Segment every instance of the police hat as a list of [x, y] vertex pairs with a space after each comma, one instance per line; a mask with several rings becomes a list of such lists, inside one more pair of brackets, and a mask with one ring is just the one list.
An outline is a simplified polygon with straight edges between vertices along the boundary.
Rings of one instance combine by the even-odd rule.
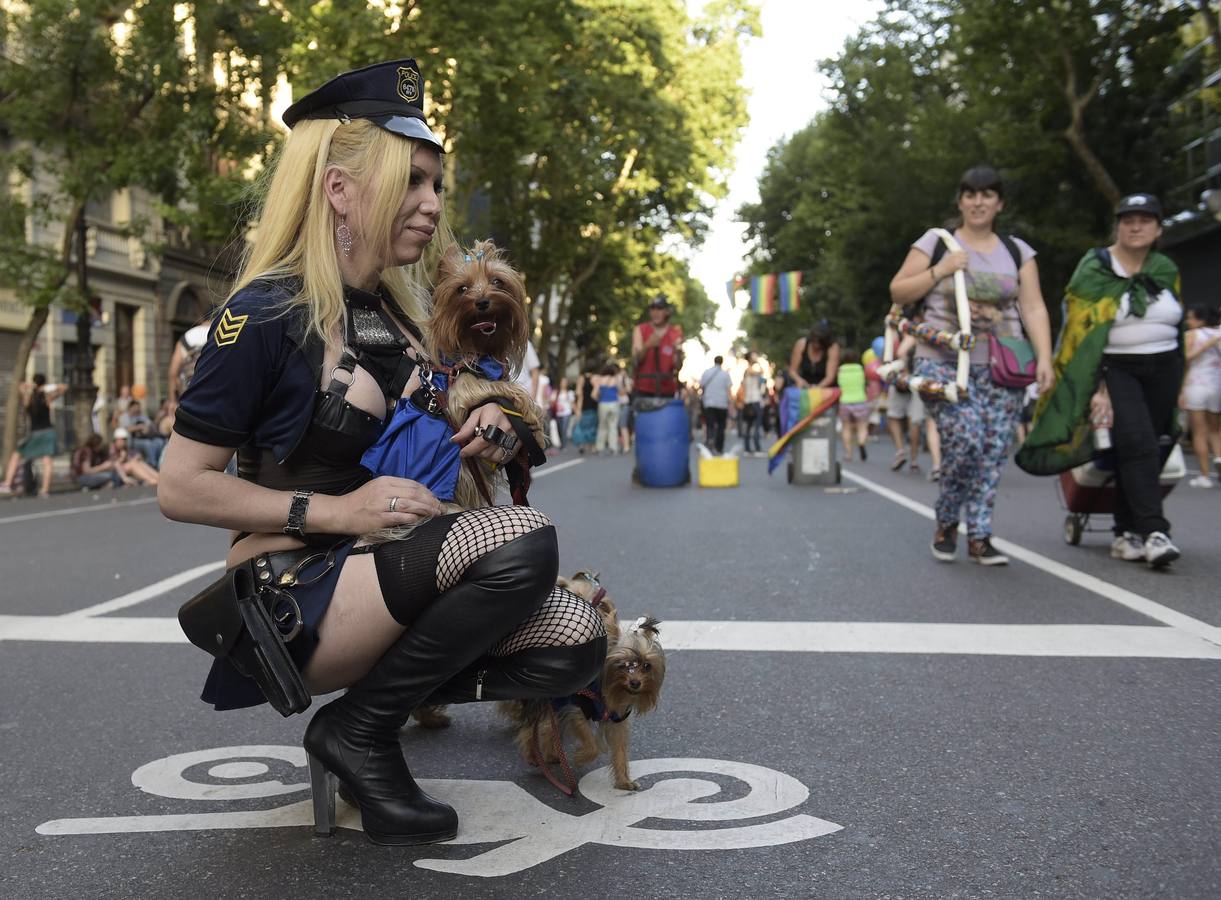
[[339, 75], [294, 103], [283, 113], [283, 122], [290, 128], [303, 119], [366, 119], [383, 129], [407, 138], [424, 142], [443, 152], [442, 143], [427, 126], [422, 109], [423, 83], [419, 69], [414, 59], [402, 59], [379, 63]]
[[1155, 217], [1160, 220], [1163, 215], [1163, 210], [1159, 199], [1154, 195], [1146, 193], [1137, 193], [1122, 197], [1114, 213], [1117, 218], [1128, 213], [1144, 213]]

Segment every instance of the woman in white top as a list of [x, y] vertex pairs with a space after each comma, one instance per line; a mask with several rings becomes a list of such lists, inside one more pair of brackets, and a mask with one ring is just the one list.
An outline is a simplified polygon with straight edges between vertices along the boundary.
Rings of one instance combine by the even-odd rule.
[[1210, 473], [1213, 465], [1221, 466], [1221, 330], [1218, 311], [1197, 304], [1187, 311], [1185, 321], [1188, 330], [1185, 335], [1187, 370], [1181, 401], [1182, 408], [1188, 412], [1193, 447], [1199, 462], [1202, 473], [1190, 482], [1195, 487], [1210, 488], [1215, 485]]
[[[1145, 561], [1155, 568], [1163, 568], [1181, 555], [1170, 539], [1170, 524], [1164, 514], [1159, 478], [1162, 466], [1161, 441], [1174, 431], [1174, 415], [1184, 371], [1184, 359], [1180, 342], [1181, 304], [1172, 289], [1152, 283], [1143, 304], [1132, 303], [1132, 289], [1122, 295], [1103, 351], [1102, 380], [1091, 399], [1090, 414], [1095, 427], [1110, 427], [1116, 462], [1117, 495], [1112, 556], [1129, 561]], [[1149, 193], [1124, 196], [1116, 210], [1115, 240], [1107, 249], [1113, 272], [1120, 278], [1140, 279], [1160, 255], [1153, 247], [1162, 233], [1160, 200]]]

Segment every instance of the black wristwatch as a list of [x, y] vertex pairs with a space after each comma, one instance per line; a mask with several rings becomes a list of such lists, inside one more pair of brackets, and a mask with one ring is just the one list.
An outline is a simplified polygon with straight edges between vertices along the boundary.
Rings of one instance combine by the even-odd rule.
[[309, 502], [313, 492], [299, 490], [294, 492], [290, 506], [287, 522], [282, 530], [284, 534], [303, 540], [305, 536], [304, 529]]

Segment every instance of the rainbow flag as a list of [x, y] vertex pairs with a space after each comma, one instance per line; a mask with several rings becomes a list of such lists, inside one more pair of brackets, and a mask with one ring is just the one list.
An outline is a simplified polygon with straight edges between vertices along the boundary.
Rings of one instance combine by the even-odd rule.
[[812, 423], [815, 419], [838, 401], [841, 393], [839, 388], [821, 388], [817, 387], [802, 389], [791, 385], [783, 391], [780, 404], [780, 425], [784, 433], [769, 449], [768, 475], [772, 473], [784, 459], [790, 441]]
[[802, 275], [800, 271], [783, 272], [778, 276], [779, 290], [779, 308], [781, 312], [793, 312], [799, 309], [799, 291]]
[[776, 312], [775, 297], [775, 290], [777, 277], [774, 273], [752, 277], [750, 284], [750, 309], [758, 315], [769, 315]]

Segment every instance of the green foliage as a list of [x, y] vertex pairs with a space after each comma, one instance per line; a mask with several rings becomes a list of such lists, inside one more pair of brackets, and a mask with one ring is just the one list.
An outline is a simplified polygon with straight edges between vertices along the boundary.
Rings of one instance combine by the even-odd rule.
[[[760, 185], [760, 201], [739, 210], [753, 244], [750, 274], [803, 269], [802, 312], [797, 316], [745, 317], [749, 342], [775, 359], [786, 358], [793, 342], [811, 322], [825, 317], [850, 345], [861, 349], [878, 333], [889, 302], [888, 284], [914, 239], [955, 216], [954, 191], [962, 171], [985, 160], [1000, 169], [1007, 183], [1006, 207], [996, 229], [1023, 237], [1038, 249], [1041, 283], [1054, 316], [1062, 287], [1083, 250], [1107, 239], [1113, 201], [1107, 179], [1123, 191], [1140, 189], [1164, 192], [1179, 179], [1182, 126], [1171, 103], [1200, 72], [1182, 63], [1181, 31], [1191, 10], [1153, 0], [1046, 0], [914, 0], [894, 3], [847, 41], [841, 53], [821, 67], [830, 84], [830, 109], [772, 151]], [[1080, 115], [1077, 145], [1073, 141], [1074, 105]]]
[[[194, 10], [196, 55], [209, 63], [199, 68], [184, 46], [182, 25], [173, 0], [151, 0], [131, 5], [95, 0], [34, 0], [9, 7], [5, 19], [9, 52], [0, 60], [0, 113], [7, 139], [2, 161], [7, 171], [22, 174], [31, 189], [6, 198], [0, 257], [7, 261], [2, 276], [33, 306], [45, 305], [56, 293], [47, 286], [66, 281], [69, 246], [45, 247], [27, 244], [26, 226], [14, 227], [27, 216], [35, 231], [70, 233], [77, 208], [127, 187], [143, 187], [164, 201], [168, 217], [205, 240], [230, 236], [241, 216], [234, 202], [243, 187], [242, 173], [232, 161], [257, 162], [271, 146], [272, 137], [260, 113], [239, 102], [245, 91], [267, 96], [279, 70], [275, 57], [290, 35], [280, 17], [255, 0], [198, 4]], [[11, 261], [39, 259], [40, 278], [23, 278]], [[227, 64], [217, 75], [213, 56], [259, 60]]]
[[689, 21], [679, 0], [487, 0], [473, 16], [469, 2], [436, 0], [386, 11], [348, 4], [289, 0], [286, 5], [299, 38], [294, 58], [294, 82], [307, 89], [344, 68], [413, 53], [425, 74], [434, 123], [447, 137], [452, 206], [465, 239], [493, 235], [525, 274], [546, 344], [556, 337], [563, 365], [567, 340], [605, 347], [611, 333], [622, 334], [650, 296], [668, 288], [685, 297], [661, 241], [690, 246], [700, 241], [714, 202], [726, 192], [725, 177], [745, 114], [738, 42], [758, 29], [757, 12], [743, 0], [717, 0], [698, 22]]

